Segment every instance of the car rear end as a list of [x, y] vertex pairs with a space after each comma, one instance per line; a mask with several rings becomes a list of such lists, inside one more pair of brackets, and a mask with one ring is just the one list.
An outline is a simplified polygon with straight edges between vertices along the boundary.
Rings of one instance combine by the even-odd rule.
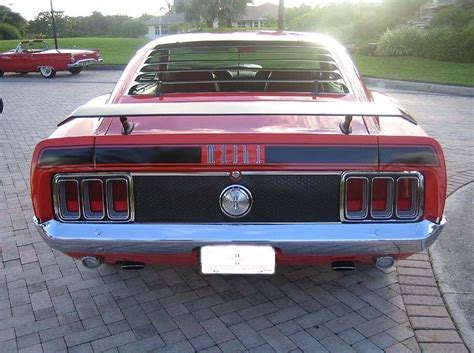
[[[381, 267], [389, 267], [395, 260], [426, 249], [437, 237], [444, 224], [443, 213], [446, 190], [446, 174], [443, 153], [438, 143], [425, 135], [411, 118], [394, 106], [377, 105], [364, 95], [366, 90], [355, 72], [343, 74], [350, 64], [345, 59], [318, 53], [317, 68], [302, 67], [303, 76], [297, 77], [280, 63], [294, 62], [287, 52], [292, 42], [272, 46], [272, 69], [262, 63], [270, 60], [256, 50], [256, 43], [240, 42], [224, 46], [220, 43], [193, 43], [187, 48], [179, 48], [181, 55], [191, 51], [194, 61], [206, 61], [205, 66], [188, 68], [189, 60], [175, 58], [169, 44], [148, 48], [144, 57], [134, 60], [129, 68], [110, 99], [114, 104], [85, 107], [74, 113], [52, 138], [37, 144], [32, 165], [32, 193], [36, 224], [46, 242], [91, 267], [107, 262], [139, 267], [149, 263], [200, 263], [205, 273], [272, 273], [276, 263], [305, 264], [332, 263], [336, 269], [351, 269], [355, 261], [375, 262]], [[64, 133], [69, 125], [94, 117], [103, 117], [94, 134], [71, 137]], [[202, 48], [225, 52], [220, 68], [209, 70], [208, 57], [200, 59]], [[403, 134], [384, 133], [384, 126], [390, 125], [397, 118]], [[239, 63], [230, 63], [229, 53], [239, 56]], [[242, 60], [244, 53], [253, 55], [253, 62]], [[218, 77], [217, 72], [230, 72], [231, 77]], [[186, 70], [192, 75], [169, 77]]]
[[86, 66], [102, 63], [103, 59], [101, 57], [100, 49], [78, 50], [74, 50], [64, 50], [64, 54], [65, 53], [69, 54], [70, 63], [67, 65], [68, 69], [78, 68], [82, 68]]

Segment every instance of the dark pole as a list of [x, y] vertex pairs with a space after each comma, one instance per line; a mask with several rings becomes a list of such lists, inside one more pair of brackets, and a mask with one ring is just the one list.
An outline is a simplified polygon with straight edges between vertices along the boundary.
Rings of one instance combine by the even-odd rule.
[[50, 0], [51, 12], [52, 22], [53, 32], [55, 47], [56, 50], [58, 50], [57, 34], [55, 20], [53, 6], [53, 2], [54, 1]]
[[279, 0], [278, 17], [278, 29], [279, 31], [283, 31], [284, 29], [284, 0]]

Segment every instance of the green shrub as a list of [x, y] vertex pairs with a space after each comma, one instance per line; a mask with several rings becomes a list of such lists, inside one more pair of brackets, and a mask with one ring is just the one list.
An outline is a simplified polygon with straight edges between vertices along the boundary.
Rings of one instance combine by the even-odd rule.
[[331, 36], [343, 44], [356, 44], [359, 42], [354, 41], [353, 36], [353, 26], [351, 25], [346, 25], [342, 26], [331, 27], [328, 27], [320, 32], [325, 33]]
[[456, 30], [452, 28], [429, 29], [423, 33], [422, 40], [416, 51], [416, 56], [438, 60], [446, 61], [467, 62], [474, 62], [474, 29]]
[[120, 32], [121, 36], [128, 38], [137, 38], [142, 36], [146, 34], [147, 32], [147, 27], [145, 23], [141, 20], [137, 19], [128, 19], [121, 23], [119, 29], [120, 27]]
[[434, 15], [430, 23], [430, 27], [443, 27], [448, 26], [456, 28], [465, 28], [469, 26], [470, 22], [474, 22], [474, 8], [466, 8], [459, 6], [451, 6], [441, 10]]
[[384, 56], [414, 56], [418, 45], [419, 45], [423, 30], [411, 27], [404, 27], [392, 30], [386, 30], [377, 43], [377, 55]]
[[20, 39], [20, 34], [18, 30], [13, 26], [6, 23], [0, 23], [0, 40], [16, 39]]
[[382, 35], [377, 44], [377, 55], [386, 56], [413, 56], [444, 61], [467, 62], [474, 62], [474, 28], [472, 26], [463, 30], [457, 30], [450, 27], [434, 28], [426, 30], [409, 27], [405, 27], [393, 30], [388, 30]]

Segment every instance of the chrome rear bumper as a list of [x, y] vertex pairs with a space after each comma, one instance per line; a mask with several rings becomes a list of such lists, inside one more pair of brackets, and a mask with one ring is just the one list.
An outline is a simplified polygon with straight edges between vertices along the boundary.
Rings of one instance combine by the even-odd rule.
[[104, 60], [100, 58], [98, 59], [87, 58], [89, 59], [84, 59], [78, 60], [78, 61], [71, 64], [68, 64], [68, 68], [82, 67], [90, 65], [102, 63], [101, 62]]
[[193, 249], [206, 245], [229, 244], [253, 244], [270, 245], [281, 250], [284, 255], [318, 255], [409, 254], [421, 251], [429, 247], [438, 237], [446, 221], [443, 217], [440, 225], [426, 220], [413, 223], [356, 223], [258, 224], [120, 224], [64, 223], [53, 220], [40, 224], [35, 220], [39, 232], [43, 238], [52, 248], [68, 253], [101, 254], [105, 253], [144, 254], [184, 254], [191, 253]]

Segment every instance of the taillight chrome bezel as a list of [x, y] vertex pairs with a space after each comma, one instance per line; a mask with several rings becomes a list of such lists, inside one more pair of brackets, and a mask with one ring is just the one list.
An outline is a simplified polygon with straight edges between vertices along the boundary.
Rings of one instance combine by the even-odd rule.
[[[419, 205], [420, 199], [422, 199], [423, 195], [420, 195], [420, 180], [417, 178], [409, 176], [410, 177], [405, 177], [402, 179], [415, 180], [417, 188], [416, 189], [413, 193], [414, 194], [416, 198], [415, 199], [412, 203], [412, 208], [408, 211], [399, 211], [397, 206], [396, 208], [395, 206], [395, 211], [397, 218], [404, 219], [411, 219], [416, 217], [418, 212], [417, 207], [418, 209], [417, 205]], [[394, 203], [396, 207], [398, 200], [399, 188], [399, 184], [400, 180], [399, 178], [396, 182], [396, 187], [395, 198]]]
[[[340, 194], [340, 217], [342, 222], [414, 222], [419, 220], [423, 216], [424, 198], [424, 179], [422, 173], [416, 171], [396, 172], [372, 172], [355, 171], [353, 172], [344, 172], [341, 177]], [[348, 213], [346, 205], [347, 201], [346, 188], [347, 181], [353, 178], [367, 178], [369, 187], [364, 196], [364, 199], [368, 200], [367, 213], [358, 215]], [[417, 197], [413, 203], [413, 209], [406, 213], [397, 211], [397, 203], [398, 181], [402, 179], [411, 179], [416, 181], [416, 190], [413, 194]], [[375, 211], [372, 209], [373, 197], [373, 181], [379, 179], [387, 179], [390, 186], [387, 192], [387, 207], [385, 211]]]
[[107, 208], [106, 206], [107, 211], [107, 215], [110, 220], [117, 221], [122, 221], [127, 220], [130, 216], [131, 206], [133, 194], [130, 193], [130, 188], [127, 188], [127, 212], [118, 212], [114, 210], [113, 200], [112, 195], [113, 194], [112, 187], [112, 181], [124, 181], [128, 183], [128, 180], [122, 177], [113, 177], [107, 179], [105, 188], [107, 197], [106, 196], [107, 202], [106, 200]]
[[[354, 220], [363, 219], [367, 217], [369, 208], [368, 189], [370, 186], [370, 182], [368, 178], [364, 176], [350, 176], [345, 180], [346, 184], [351, 180], [357, 179], [364, 181], [363, 188], [363, 194], [361, 211], [348, 211], [346, 206], [345, 209], [345, 216], [350, 220]], [[345, 206], [348, 202], [347, 197], [347, 192], [344, 195]]]
[[[134, 221], [134, 205], [133, 178], [127, 173], [77, 173], [71, 174], [66, 173], [62, 174], [57, 174], [53, 177], [52, 186], [54, 212], [57, 219], [62, 222], [86, 222], [109, 223], [125, 223]], [[128, 210], [125, 214], [119, 215], [109, 212], [109, 205], [114, 205], [108, 190], [108, 180], [116, 180], [125, 181], [127, 186], [128, 205]], [[64, 188], [61, 185], [68, 181], [77, 182], [79, 199], [79, 213], [72, 215], [68, 214], [65, 202]], [[102, 188], [103, 213], [91, 212], [88, 200], [89, 196], [87, 186], [90, 181], [100, 181]]]
[[[104, 184], [101, 178], [87, 178], [81, 180], [82, 204], [82, 216], [87, 220], [103, 220], [105, 217], [105, 209], [106, 211], [105, 202]], [[89, 196], [90, 198], [89, 189], [89, 182], [100, 182], [101, 188], [102, 194], [101, 192], [102, 204], [102, 212], [95, 212], [91, 210]]]
[[[395, 179], [391, 176], [376, 176], [371, 179], [370, 183], [371, 187], [370, 194], [371, 201], [370, 202], [370, 214], [372, 219], [379, 220], [390, 219], [394, 212], [394, 206], [395, 202], [394, 195], [397, 192], [394, 192], [395, 184]], [[387, 180], [388, 185], [387, 196], [387, 208], [383, 211], [374, 210], [373, 207], [374, 199], [373, 194], [374, 196], [374, 181], [378, 180]]]
[[[81, 216], [81, 204], [80, 200], [81, 196], [80, 191], [80, 182], [74, 179], [59, 179], [55, 181], [56, 192], [54, 192], [54, 196], [55, 212], [58, 218], [65, 221], [75, 221], [80, 220]], [[67, 209], [67, 204], [65, 194], [65, 189], [61, 186], [66, 184], [66, 182], [73, 182], [76, 184], [76, 188], [78, 197], [77, 201], [78, 203], [78, 212], [72, 212]]]

